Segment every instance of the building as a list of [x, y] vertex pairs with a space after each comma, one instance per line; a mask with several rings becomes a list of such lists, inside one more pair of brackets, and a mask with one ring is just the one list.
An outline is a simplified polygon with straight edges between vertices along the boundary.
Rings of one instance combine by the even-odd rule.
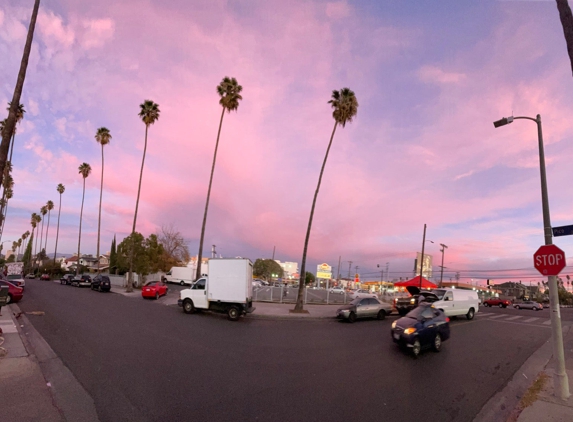
[[495, 285], [494, 288], [500, 291], [500, 296], [505, 296], [516, 299], [528, 298], [536, 296], [540, 293], [540, 289], [538, 285], [525, 285], [520, 282], [507, 282]]
[[276, 262], [280, 265], [284, 272], [284, 278], [293, 279], [294, 279], [296, 275], [297, 277], [299, 272], [298, 269], [298, 263], [296, 262], [282, 262], [279, 260], [275, 260], [275, 263]]
[[[201, 257], [201, 274], [208, 274], [208, 264], [209, 258], [205, 257]], [[197, 256], [193, 256], [188, 263], [187, 266], [188, 267], [192, 268], [194, 272], [196, 271], [197, 267]]]

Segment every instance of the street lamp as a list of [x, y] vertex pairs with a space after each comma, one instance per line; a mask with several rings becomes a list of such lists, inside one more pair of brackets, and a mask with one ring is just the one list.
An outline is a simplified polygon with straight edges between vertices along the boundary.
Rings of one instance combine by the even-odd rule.
[[444, 253], [446, 248], [447, 250], [448, 246], [446, 245], [441, 243], [440, 246], [443, 248], [439, 251], [442, 253], [442, 258], [440, 278], [440, 287], [442, 287], [443, 278], [444, 260]]
[[[556, 358], [557, 366], [555, 373], [554, 387], [557, 396], [564, 400], [568, 399], [570, 395], [569, 390], [568, 378], [565, 367], [562, 329], [556, 276], [548, 276], [551, 313], [550, 311], [551, 320], [553, 351]], [[541, 116], [538, 114], [535, 118], [523, 116], [503, 118], [494, 122], [494, 127], [497, 128], [508, 124], [518, 119], [525, 119], [533, 121], [537, 123], [541, 186], [543, 218], [545, 245], [552, 245], [552, 230], [550, 220], [546, 174], [542, 131]]]

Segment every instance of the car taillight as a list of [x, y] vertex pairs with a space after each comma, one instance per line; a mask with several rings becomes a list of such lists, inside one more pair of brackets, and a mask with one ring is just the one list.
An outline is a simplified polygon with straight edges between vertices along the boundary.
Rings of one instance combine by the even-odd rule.
[[450, 322], [450, 318], [448, 317], [446, 317], [446, 322]]

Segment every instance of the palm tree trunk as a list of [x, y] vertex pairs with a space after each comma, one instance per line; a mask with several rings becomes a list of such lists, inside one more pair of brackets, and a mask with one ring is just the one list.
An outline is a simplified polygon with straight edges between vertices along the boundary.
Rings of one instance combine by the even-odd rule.
[[100, 197], [99, 207], [98, 222], [98, 226], [97, 249], [96, 256], [97, 260], [97, 273], [100, 274], [100, 235], [101, 219], [101, 215], [102, 197], [103, 191], [104, 169], [104, 144], [101, 145], [102, 151], [102, 169], [101, 174]]
[[146, 153], [147, 144], [148, 130], [149, 125], [146, 124], [145, 137], [144, 150], [141, 168], [140, 175], [136, 205], [133, 224], [131, 236], [132, 237], [131, 242], [132, 244], [130, 250], [129, 262], [129, 266], [128, 283], [126, 291], [131, 293], [133, 290], [133, 266], [134, 250], [135, 246], [134, 241], [134, 235], [136, 226], [136, 222], [138, 210], [143, 172]]
[[201, 276], [201, 267], [202, 255], [206, 222], [210, 197], [211, 189], [218, 148], [225, 108], [223, 106], [218, 132], [215, 150], [214, 153], [212, 166], [209, 183], [207, 196], [202, 225], [200, 240], [199, 250], [197, 260], [196, 279], [199, 279]]
[[311, 230], [314, 212], [317, 198], [319, 191], [324, 170], [338, 123], [336, 121], [334, 126], [320, 173], [316, 190], [314, 196], [308, 225], [305, 240], [302, 259], [297, 300], [294, 310], [299, 312], [303, 310], [303, 296], [306, 280], [306, 260], [308, 244]]
[[48, 220], [46, 232], [45, 245], [44, 249], [46, 252], [46, 259], [47, 257], [47, 245], [48, 235], [50, 220], [51, 210], [49, 210], [48, 213]]
[[61, 215], [61, 203], [62, 195], [60, 192], [60, 201], [58, 215], [57, 232], [55, 244], [54, 262], [54, 266], [56, 264], [57, 248], [58, 241], [59, 235], [60, 213]]
[[[5, 221], [7, 214], [8, 200], [6, 197], [6, 192], [4, 187], [2, 187], [2, 200], [3, 198], [2, 204], [0, 208], [1, 224], [2, 222], [0, 229], [0, 243], [1, 241], [4, 229]], [[12, 162], [12, 157], [13, 149], [15, 138], [15, 129], [14, 131], [11, 139], [10, 154], [9, 162]]]
[[79, 275], [80, 263], [80, 254], [81, 234], [82, 223], [83, 213], [83, 209], [85, 194], [85, 178], [84, 176], [83, 183], [83, 191], [81, 208], [80, 217], [79, 230], [78, 251], [78, 259], [76, 267], [76, 275]]
[[40, 243], [40, 254], [42, 250], [43, 237], [43, 233], [44, 219], [44, 215], [42, 218], [41, 230]]
[[567, 50], [570, 60], [572, 71], [573, 73], [573, 15], [570, 7], [567, 0], [556, 0], [558, 10], [560, 19], [562, 26], [567, 48]]
[[2, 236], [4, 229], [7, 212], [8, 207], [8, 203], [6, 201], [5, 211], [6, 215], [3, 216], [1, 225], [0, 236], [0, 241], [1, 243]]
[[2, 141], [0, 144], [0, 184], [2, 183], [4, 170], [6, 163], [10, 141], [12, 135], [16, 124], [16, 115], [18, 107], [19, 106], [29, 59], [37, 16], [40, 3], [40, 0], [35, 0], [34, 6], [27, 35], [27, 37], [22, 59], [14, 92], [4, 133], [2, 135]]
[[37, 246], [38, 242], [37, 229], [39, 227], [36, 227], [36, 241], [34, 247], [34, 254], [36, 260], [37, 258]]

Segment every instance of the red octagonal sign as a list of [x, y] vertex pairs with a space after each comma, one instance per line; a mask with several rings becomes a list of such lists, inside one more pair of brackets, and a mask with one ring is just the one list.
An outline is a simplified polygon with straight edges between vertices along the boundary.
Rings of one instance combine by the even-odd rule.
[[534, 255], [534, 266], [542, 275], [549, 276], [556, 276], [561, 272], [566, 265], [565, 252], [555, 245], [544, 245], [539, 248]]

